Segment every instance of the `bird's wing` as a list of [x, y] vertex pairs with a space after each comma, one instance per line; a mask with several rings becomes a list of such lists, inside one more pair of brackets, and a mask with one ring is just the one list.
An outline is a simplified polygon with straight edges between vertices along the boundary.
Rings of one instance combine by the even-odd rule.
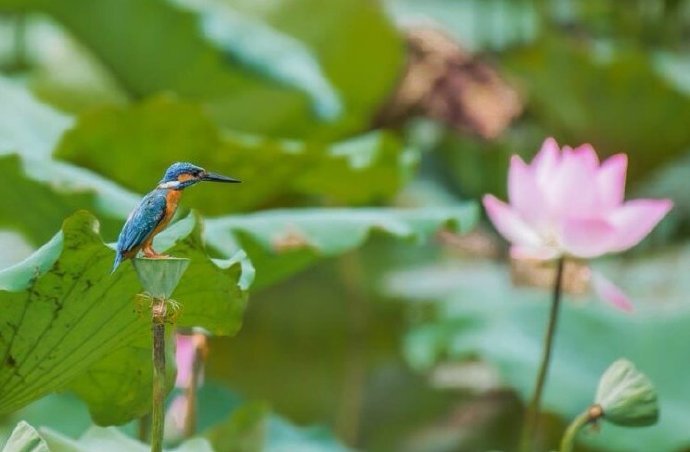
[[164, 193], [153, 192], [142, 199], [140, 203], [130, 215], [123, 228], [118, 239], [117, 246], [118, 253], [122, 255], [133, 250], [144, 243], [145, 241], [165, 217], [166, 207], [166, 199]]

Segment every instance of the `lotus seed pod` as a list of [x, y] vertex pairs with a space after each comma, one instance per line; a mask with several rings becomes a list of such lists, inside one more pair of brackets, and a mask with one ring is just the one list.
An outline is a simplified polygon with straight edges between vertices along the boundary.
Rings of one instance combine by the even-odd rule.
[[656, 423], [659, 415], [656, 390], [648, 377], [637, 370], [632, 362], [626, 359], [619, 359], [608, 368], [601, 377], [596, 395], [595, 404], [599, 405], [603, 411], [603, 418], [614, 424], [624, 426], [648, 426]]
[[179, 282], [182, 276], [189, 264], [189, 259], [175, 258], [169, 257], [152, 259], [146, 258], [137, 258], [133, 260], [135, 270], [145, 291], [147, 291], [152, 297], [162, 299], [169, 299]]

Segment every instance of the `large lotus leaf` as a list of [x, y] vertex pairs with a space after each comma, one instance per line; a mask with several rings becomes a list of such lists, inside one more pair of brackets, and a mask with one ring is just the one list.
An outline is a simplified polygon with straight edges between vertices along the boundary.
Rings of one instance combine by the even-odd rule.
[[325, 2], [318, 0], [292, 0], [260, 3], [250, 0], [228, 0], [234, 7], [243, 12], [269, 24], [287, 35], [295, 37], [311, 51], [321, 64], [324, 72], [342, 98], [346, 115], [340, 128], [350, 132], [366, 128], [398, 80], [403, 69], [404, 52], [402, 40], [385, 13], [380, 3], [366, 0], [332, 0]]
[[65, 217], [81, 207], [98, 211], [104, 235], [113, 240], [118, 228], [113, 219], [124, 219], [137, 202], [137, 196], [85, 169], [50, 159], [50, 155], [64, 133], [73, 123], [73, 119], [36, 100], [25, 88], [0, 76], [0, 98], [5, 99], [0, 105], [0, 170], [3, 174], [1, 191], [5, 194], [3, 205], [4, 211], [0, 208], [0, 225], [20, 231], [32, 244], [43, 243], [51, 237]]
[[202, 35], [198, 16], [168, 2], [156, 0], [69, 0], [58, 2], [39, 0], [27, 0], [22, 3], [27, 7], [47, 13], [67, 28], [69, 32], [88, 48], [111, 72], [120, 85], [133, 97], [140, 98], [160, 91], [173, 91], [186, 98], [207, 101], [221, 109], [224, 123], [240, 129], [256, 131], [287, 131], [290, 126], [302, 130], [315, 120], [306, 95], [296, 90], [279, 85], [244, 69], [205, 39]]
[[[187, 99], [203, 101], [222, 124], [244, 132], [297, 137], [318, 131], [321, 136], [361, 130], [391, 88], [401, 68], [403, 49], [399, 38], [380, 7], [364, 0], [329, 2], [295, 2], [279, 13], [283, 22], [276, 24], [264, 22], [265, 18], [229, 9], [229, 5], [215, 4], [213, 9], [194, 14], [185, 4], [199, 5], [193, 2], [165, 2], [157, 0], [69, 0], [58, 2], [46, 0], [0, 0], [0, 6], [29, 8], [47, 13], [63, 25], [103, 63], [128, 93], [137, 98], [164, 91], [172, 91]], [[340, 111], [340, 97], [345, 110], [331, 126], [333, 131], [323, 127], [323, 119], [333, 120]], [[307, 20], [311, 27], [296, 26]], [[360, 68], [377, 68], [369, 72]]]
[[130, 101], [130, 97], [104, 65], [86, 48], [70, 36], [68, 31], [58, 26], [55, 21], [44, 15], [35, 14], [26, 19], [30, 35], [29, 52], [33, 54], [33, 49], [44, 49], [50, 46], [60, 47], [60, 52], [42, 52], [31, 59], [25, 83], [38, 98], [65, 113], [73, 114], [106, 104], [124, 104]]
[[[580, 435], [581, 439], [603, 448], [615, 450], [677, 450], [690, 445], [690, 434], [685, 427], [689, 420], [690, 392], [684, 379], [678, 377], [690, 373], [687, 344], [690, 339], [690, 306], [687, 299], [689, 284], [683, 273], [690, 263], [690, 249], [686, 247], [637, 261], [611, 261], [602, 268], [607, 276], [623, 286], [636, 302], [636, 311], [631, 314], [622, 313], [596, 300], [573, 299], [567, 296], [561, 313], [549, 375], [544, 396], [544, 407], [570, 420], [592, 403], [601, 374], [616, 359], [624, 357], [630, 360], [651, 379], [658, 391], [661, 413], [659, 423], [649, 428], [627, 429], [604, 423], [598, 434]], [[417, 325], [407, 338], [406, 347], [408, 358], [417, 368], [424, 369], [443, 359], [461, 359], [468, 356], [479, 356], [497, 367], [504, 381], [526, 399], [532, 391], [549, 307], [547, 291], [517, 289], [511, 285], [507, 269], [502, 265], [482, 263], [474, 261], [401, 272], [390, 280], [394, 293], [405, 297], [437, 302], [438, 313], [435, 320]]]
[[219, 186], [215, 184], [201, 184], [185, 192], [185, 203], [212, 215], [253, 208], [292, 194], [318, 195], [332, 202], [361, 202], [388, 197], [395, 193], [406, 179], [416, 162], [415, 153], [407, 150], [393, 134], [374, 132], [331, 145], [225, 133], [221, 134], [199, 105], [162, 96], [128, 108], [108, 107], [82, 116], [76, 126], [67, 133], [56, 152], [56, 156], [97, 171], [125, 186], [144, 193], [156, 184], [169, 164], [175, 161], [191, 161], [214, 171], [237, 177], [245, 183], [240, 186]]
[[[143, 335], [133, 343], [115, 350], [95, 363], [71, 382], [66, 388], [75, 394], [88, 405], [90, 416], [94, 423], [101, 425], [121, 425], [133, 419], [150, 413], [152, 401], [151, 342], [150, 336]], [[175, 379], [175, 369], [174, 340], [172, 334], [166, 334], [166, 390], [172, 389]]]
[[475, 224], [478, 216], [476, 205], [468, 203], [454, 207], [438, 208], [414, 208], [408, 209], [394, 208], [308, 209], [290, 209], [258, 212], [250, 214], [216, 218], [207, 221], [205, 235], [209, 246], [228, 256], [232, 255], [240, 248], [245, 249], [257, 272], [256, 287], [263, 287], [298, 271], [320, 258], [337, 256], [363, 245], [373, 233], [380, 233], [404, 240], [420, 242], [432, 236], [442, 228], [446, 227], [467, 233]]
[[[23, 234], [32, 244], [37, 245], [44, 243], [52, 237], [61, 224], [63, 219], [80, 209], [97, 205], [97, 200], [94, 193], [81, 190], [69, 191], [43, 184], [30, 178], [26, 175], [19, 157], [15, 155], [0, 156], [0, 191], [4, 194], [0, 209], [0, 227], [15, 230]], [[122, 224], [121, 220], [108, 215], [99, 215], [104, 235], [108, 237], [115, 237]]]
[[[145, 314], [136, 311], [135, 295], [141, 290], [133, 269], [127, 262], [112, 275], [110, 271], [114, 254], [99, 238], [96, 221], [88, 212], [79, 212], [65, 220], [63, 231], [24, 262], [0, 273], [0, 304], [4, 313], [0, 331], [0, 354], [2, 361], [0, 372], [0, 413], [10, 412], [48, 393], [65, 387], [104, 358], [121, 356], [123, 367], [131, 360], [114, 352], [150, 336], [150, 322]], [[178, 241], [169, 253], [193, 260], [174, 295], [183, 305], [177, 323], [182, 326], [201, 326], [215, 334], [226, 335], [235, 333], [239, 327], [246, 297], [244, 289], [239, 286], [242, 279], [240, 263], [219, 266], [206, 257], [201, 245], [199, 229], [190, 218], [180, 226], [171, 230], [162, 242]], [[101, 379], [101, 384], [119, 385], [118, 373], [113, 372], [109, 377]], [[186, 230], [188, 234], [172, 237], [169, 234]], [[103, 406], [91, 406], [96, 411]]]
[[178, 4], [190, 8], [199, 14], [202, 29], [206, 37], [229, 58], [239, 62], [247, 68], [272, 79], [279, 83], [297, 88], [307, 94], [313, 102], [316, 113], [323, 119], [334, 120], [343, 113], [343, 106], [339, 94], [322, 71], [317, 56], [299, 40], [278, 30], [259, 18], [241, 12], [233, 8], [226, 2], [205, 3], [182, 0], [178, 0]]
[[[151, 365], [150, 340], [148, 336], [138, 340], [107, 355], [70, 383], [68, 387], [87, 403], [93, 420], [100, 425], [122, 424], [149, 411], [151, 404], [152, 374], [149, 370]], [[242, 272], [238, 279], [226, 279], [222, 275], [220, 279], [213, 279], [211, 275], [216, 274], [215, 267], [203, 254], [198, 252], [202, 247], [197, 230], [189, 232], [194, 225], [191, 217], [173, 224], [155, 243], [157, 248], [164, 249], [172, 246], [175, 238], [188, 237], [183, 241], [177, 243], [172, 252], [177, 256], [186, 256], [197, 261], [198, 266], [204, 261], [206, 278], [183, 278], [175, 294], [183, 302], [187, 317], [179, 326], [204, 325], [217, 325], [220, 329], [215, 330], [215, 334], [224, 335], [234, 334], [239, 328], [244, 308], [243, 304], [237, 303], [233, 305], [218, 303], [206, 305], [188, 303], [198, 294], [208, 292], [208, 299], [235, 290], [237, 285], [241, 290], [247, 290], [252, 283], [253, 272], [248, 261], [239, 255], [221, 264], [225, 266], [240, 266]], [[168, 388], [172, 387], [174, 373], [174, 358], [172, 340], [166, 343], [168, 372]]]

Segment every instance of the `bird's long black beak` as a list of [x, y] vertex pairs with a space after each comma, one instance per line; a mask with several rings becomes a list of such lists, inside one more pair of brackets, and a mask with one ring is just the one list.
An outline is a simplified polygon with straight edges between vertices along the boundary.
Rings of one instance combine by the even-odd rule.
[[240, 183], [241, 181], [240, 180], [229, 177], [215, 173], [209, 172], [207, 172], [202, 178], [202, 180], [207, 181], [221, 182], [230, 183]]

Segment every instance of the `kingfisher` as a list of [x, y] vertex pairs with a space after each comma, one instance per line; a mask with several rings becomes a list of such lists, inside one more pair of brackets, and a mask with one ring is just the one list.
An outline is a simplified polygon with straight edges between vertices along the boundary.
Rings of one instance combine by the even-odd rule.
[[169, 167], [155, 189], [145, 196], [130, 214], [118, 238], [116, 249], [116, 254], [112, 271], [113, 273], [123, 260], [133, 258], [141, 251], [146, 258], [157, 258], [165, 256], [155, 252], [152, 247], [152, 242], [155, 236], [167, 226], [173, 217], [184, 189], [202, 181], [237, 183], [242, 181], [233, 178], [210, 172], [198, 166], [185, 162], [176, 162]]

